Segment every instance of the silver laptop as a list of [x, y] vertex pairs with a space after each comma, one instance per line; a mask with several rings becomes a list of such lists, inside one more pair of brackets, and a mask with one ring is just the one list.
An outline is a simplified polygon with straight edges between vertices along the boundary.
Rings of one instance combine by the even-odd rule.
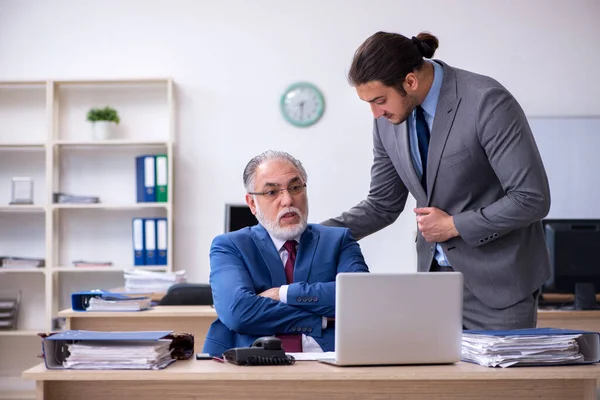
[[340, 366], [367, 365], [443, 364], [459, 362], [461, 355], [463, 287], [463, 275], [458, 272], [416, 272], [393, 274], [361, 273], [339, 273], [336, 279], [336, 304], [335, 359], [320, 361]]

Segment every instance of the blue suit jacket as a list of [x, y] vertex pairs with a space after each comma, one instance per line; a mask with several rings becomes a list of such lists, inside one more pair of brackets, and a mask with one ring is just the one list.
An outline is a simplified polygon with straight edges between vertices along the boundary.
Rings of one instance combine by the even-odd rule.
[[337, 272], [369, 272], [359, 246], [348, 229], [309, 224], [300, 239], [294, 271], [294, 282], [288, 286], [287, 304], [257, 295], [265, 290], [287, 284], [283, 264], [278, 252], [266, 230], [260, 225], [217, 236], [213, 241], [210, 253], [210, 282], [218, 318], [210, 327], [205, 342], [203, 351], [214, 356], [220, 356], [229, 348], [250, 346], [257, 337], [288, 333], [301, 333], [313, 337], [324, 351], [334, 351], [334, 328], [322, 329], [322, 317], [335, 317], [335, 280]]

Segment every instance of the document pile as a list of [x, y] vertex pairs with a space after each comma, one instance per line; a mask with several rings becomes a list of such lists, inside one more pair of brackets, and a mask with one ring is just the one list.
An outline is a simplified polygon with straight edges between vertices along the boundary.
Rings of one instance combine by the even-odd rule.
[[89, 311], [142, 311], [150, 308], [151, 304], [151, 300], [149, 297], [129, 298], [116, 298], [108, 296], [99, 296], [90, 298], [86, 310]]
[[54, 203], [71, 203], [78, 204], [97, 203], [101, 202], [99, 196], [80, 195], [76, 195], [64, 193], [56, 192], [52, 194]]
[[0, 267], [7, 268], [40, 268], [45, 267], [45, 259], [39, 258], [32, 258], [18, 257], [7, 256], [3, 257], [0, 257]]
[[156, 293], [166, 293], [170, 286], [177, 283], [182, 283], [186, 282], [186, 278], [185, 271], [177, 271], [172, 273], [148, 271], [143, 270], [129, 269], [124, 272], [125, 286], [125, 290], [129, 292]]
[[51, 369], [59, 368], [68, 369], [106, 370], [123, 369], [162, 369], [175, 361], [172, 352], [173, 339], [169, 331], [112, 332], [80, 331], [75, 330], [62, 332], [48, 337], [43, 341], [43, 349], [46, 366]]
[[472, 362], [488, 367], [502, 367], [535, 365], [540, 366], [546, 365], [579, 364], [590, 362], [598, 362], [598, 350], [600, 341], [598, 333], [547, 328], [528, 329], [505, 331], [464, 331], [462, 337], [462, 361]]
[[163, 368], [172, 362], [170, 347], [171, 340], [165, 339], [157, 341], [142, 341], [115, 342], [103, 341], [93, 342], [68, 344], [67, 348], [69, 355], [65, 360], [63, 364], [65, 368], [76, 369], [159, 369]]

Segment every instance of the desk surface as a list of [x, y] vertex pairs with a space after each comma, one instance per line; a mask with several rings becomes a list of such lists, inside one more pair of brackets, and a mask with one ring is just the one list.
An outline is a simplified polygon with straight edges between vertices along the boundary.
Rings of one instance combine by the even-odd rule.
[[72, 317], [81, 318], [136, 318], [155, 317], [159, 318], [178, 317], [207, 317], [216, 318], [216, 310], [210, 306], [156, 306], [151, 309], [137, 312], [121, 312], [87, 311], [74, 311], [70, 308], [59, 312], [57, 316], [61, 317], [72, 318]]
[[136, 370], [118, 370], [108, 371], [86, 370], [48, 370], [43, 363], [27, 370], [23, 374], [23, 379], [50, 381], [95, 381], [99, 380], [122, 381], [196, 381], [200, 380], [219, 381], [269, 381], [274, 380], [297, 381], [327, 381], [336, 380], [370, 381], [377, 380], [387, 381], [440, 380], [514, 380], [597, 379], [600, 375], [600, 364], [590, 365], [541, 367], [513, 368], [489, 368], [473, 364], [461, 362], [451, 365], [352, 367], [337, 367], [321, 363], [308, 361], [299, 361], [291, 366], [262, 366], [254, 368], [237, 366], [229, 363], [220, 363], [209, 360], [180, 360], [165, 369], [156, 371]]
[[589, 318], [600, 318], [600, 310], [579, 310], [557, 309], [538, 309], [538, 316], [541, 315], [545, 317], [556, 317], [572, 319]]

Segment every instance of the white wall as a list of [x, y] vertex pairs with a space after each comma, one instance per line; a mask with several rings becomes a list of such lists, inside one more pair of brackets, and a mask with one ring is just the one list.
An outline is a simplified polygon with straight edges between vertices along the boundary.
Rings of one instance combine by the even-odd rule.
[[[208, 280], [208, 251], [212, 238], [223, 231], [224, 203], [244, 201], [240, 174], [248, 159], [267, 148], [287, 150], [304, 162], [309, 174], [310, 220], [317, 222], [346, 210], [367, 195], [371, 158], [371, 116], [368, 106], [360, 101], [344, 78], [355, 48], [376, 30], [396, 31], [410, 36], [427, 29], [439, 37], [441, 45], [436, 56], [455, 66], [494, 76], [514, 93], [529, 115], [597, 115], [600, 111], [600, 82], [597, 71], [600, 55], [595, 46], [600, 34], [600, 2], [594, 0], [456, 1], [352, 0], [317, 0], [295, 1], [268, 0], [188, 1], [166, 0], [104, 1], [58, 0], [20, 1], [0, 0], [0, 80], [171, 76], [178, 84], [178, 137], [175, 191], [175, 268], [187, 270], [191, 280]], [[406, 211], [394, 225], [360, 242], [372, 271], [414, 271], [414, 221], [411, 200]], [[278, 110], [279, 97], [287, 85], [297, 80], [310, 80], [323, 90], [328, 104], [323, 120], [311, 129], [296, 129], [285, 123]]]

